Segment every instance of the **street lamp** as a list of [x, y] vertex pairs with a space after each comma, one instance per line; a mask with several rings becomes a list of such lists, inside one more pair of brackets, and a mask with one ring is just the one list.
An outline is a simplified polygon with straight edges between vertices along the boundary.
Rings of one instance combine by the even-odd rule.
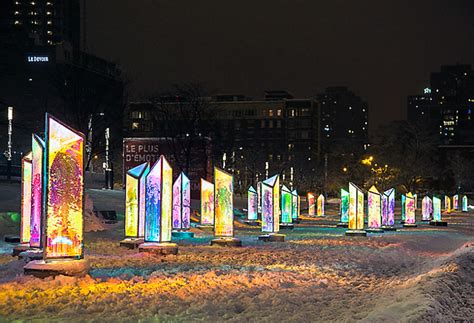
[[8, 122], [8, 142], [7, 151], [5, 152], [5, 156], [7, 160], [7, 180], [10, 181], [11, 179], [11, 173], [12, 153], [12, 128], [13, 112], [13, 108], [12, 106], [8, 106], [8, 116], [7, 114]]
[[110, 133], [110, 129], [106, 127], [105, 132], [105, 141], [106, 139], [105, 146], [105, 161], [104, 165], [105, 173], [105, 188], [108, 189], [113, 189], [113, 169], [110, 164], [109, 157], [109, 147]]

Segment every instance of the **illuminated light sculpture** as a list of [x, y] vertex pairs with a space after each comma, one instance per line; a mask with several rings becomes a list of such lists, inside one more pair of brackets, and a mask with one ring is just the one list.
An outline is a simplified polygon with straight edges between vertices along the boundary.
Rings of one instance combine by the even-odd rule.
[[201, 226], [206, 227], [213, 226], [214, 224], [214, 184], [203, 179], [201, 179], [201, 218], [200, 222]]
[[42, 237], [44, 206], [44, 192], [43, 188], [44, 178], [44, 167], [45, 145], [44, 141], [38, 135], [32, 135], [32, 177], [31, 200], [31, 213], [30, 226], [31, 230], [30, 243], [30, 247], [39, 249], [42, 248]]
[[250, 186], [248, 190], [247, 203], [248, 201], [247, 214], [247, 219], [244, 221], [248, 224], [253, 225], [258, 225], [257, 221], [258, 219], [258, 194], [256, 189], [252, 186]]
[[400, 223], [403, 224], [405, 223], [406, 217], [406, 195], [402, 194], [401, 197], [401, 219]]
[[365, 231], [370, 232], [379, 233], [383, 232], [382, 225], [382, 199], [381, 195], [375, 186], [373, 186], [369, 189], [368, 194], [368, 229]]
[[188, 177], [182, 172], [181, 172], [173, 185], [173, 199], [172, 222], [172, 237], [189, 238], [194, 237], [194, 233], [189, 231], [191, 224], [191, 217], [190, 219], [191, 211], [191, 194], [190, 181]]
[[242, 244], [240, 239], [234, 237], [234, 220], [233, 197], [234, 190], [233, 183], [233, 176], [221, 169], [214, 167], [214, 206], [215, 204], [214, 233], [215, 239], [211, 240], [211, 245], [229, 246], [240, 247]]
[[258, 213], [261, 213], [261, 190], [262, 182], [258, 182], [257, 185], [257, 205], [258, 205], [257, 209]]
[[20, 231], [20, 244], [14, 247], [12, 255], [16, 256], [30, 248], [31, 208], [32, 202], [31, 198], [32, 192], [32, 153], [30, 152], [24, 156], [21, 161], [21, 208]]
[[422, 221], [430, 221], [432, 215], [433, 209], [432, 209], [433, 207], [431, 198], [427, 196], [425, 196], [422, 201]]
[[410, 192], [406, 194], [405, 199], [405, 221], [403, 225], [405, 227], [416, 227], [415, 208], [415, 201], [414, 197], [411, 192]]
[[451, 198], [447, 196], [445, 196], [444, 202], [445, 208], [445, 212], [447, 213], [451, 213], [452, 210], [451, 205]]
[[459, 208], [459, 195], [457, 194], [455, 195], [454, 195], [452, 199], [453, 203], [453, 210], [457, 211]]
[[346, 228], [348, 227], [349, 215], [349, 192], [344, 189], [341, 189], [340, 192], [340, 211], [339, 209], [340, 215], [340, 223], [337, 224], [337, 227], [342, 227]]
[[292, 229], [294, 226], [292, 222], [293, 217], [292, 216], [292, 194], [290, 190], [284, 185], [281, 188], [281, 221], [280, 226], [283, 230], [285, 228]]
[[84, 254], [83, 245], [84, 166], [84, 136], [50, 115], [46, 114], [46, 143], [44, 172], [45, 180], [45, 211], [43, 259], [30, 262], [24, 268], [25, 273], [42, 277], [57, 274], [82, 276], [87, 273], [89, 266], [88, 262], [83, 259]]
[[324, 210], [325, 206], [325, 198], [323, 194], [320, 194], [317, 199], [317, 216], [320, 217], [324, 216], [325, 214]]
[[296, 222], [297, 223], [299, 222], [300, 210], [300, 198], [297, 192], [297, 190], [293, 190], [292, 193], [292, 222]]
[[391, 188], [382, 194], [382, 229], [385, 231], [396, 231], [395, 224], [395, 189]]
[[350, 181], [349, 186], [349, 218], [348, 229], [345, 234], [351, 236], [366, 236], [366, 232], [364, 229], [364, 195], [363, 191]]
[[462, 198], [462, 212], [468, 212], [468, 199], [466, 195], [465, 194]]
[[150, 170], [150, 165], [146, 162], [135, 167], [127, 171], [125, 187], [125, 216], [124, 220], [125, 232], [125, 238], [120, 242], [120, 246], [126, 247], [132, 249], [137, 248], [140, 244], [144, 242], [145, 212], [146, 213], [145, 199], [146, 195], [146, 177]]
[[279, 176], [275, 175], [262, 182], [262, 232], [266, 234], [259, 236], [259, 240], [266, 241], [278, 241], [283, 242], [286, 236], [278, 233], [280, 228], [279, 218], [280, 204], [279, 200], [280, 194], [280, 189]]
[[447, 222], [446, 221], [442, 221], [441, 208], [441, 199], [437, 197], [433, 196], [432, 202], [433, 208], [433, 214], [432, 212], [433, 218], [431, 222], [430, 220], [430, 225], [439, 226], [447, 226]]
[[177, 254], [178, 248], [175, 243], [171, 243], [172, 232], [172, 187], [173, 183], [172, 176], [172, 169], [165, 157], [162, 154], [159, 159], [150, 170], [146, 178], [145, 211], [146, 209], [145, 218], [144, 242], [138, 246], [140, 252], [150, 252], [162, 254]]
[[308, 210], [308, 215], [311, 216], [315, 216], [316, 209], [315, 204], [315, 197], [313, 193], [309, 193], [307, 194]]
[[413, 193], [414, 202], [414, 206], [416, 211], [418, 209], [417, 205], [418, 205], [417, 203], [418, 201], [416, 192], [414, 195]]

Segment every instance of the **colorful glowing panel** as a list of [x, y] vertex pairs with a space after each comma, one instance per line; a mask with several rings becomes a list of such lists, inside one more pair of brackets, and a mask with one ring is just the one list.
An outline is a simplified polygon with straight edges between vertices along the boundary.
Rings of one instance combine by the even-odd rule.
[[281, 189], [281, 222], [284, 223], [292, 223], [292, 195], [290, 190], [284, 185], [283, 185]]
[[279, 230], [279, 177], [280, 176], [276, 175], [262, 182], [262, 232], [277, 233]]
[[44, 259], [65, 258], [70, 257], [83, 258], [83, 185], [84, 135], [70, 128], [53, 117], [47, 114], [46, 119], [46, 176], [45, 180], [46, 192], [46, 211]]
[[32, 153], [30, 152], [23, 157], [21, 162], [22, 164], [21, 171], [22, 169], [21, 180], [21, 212], [20, 235], [20, 242], [23, 244], [29, 243], [30, 239], [30, 233], [31, 211], [32, 199], [31, 201], [32, 193]]
[[451, 198], [447, 196], [445, 196], [445, 211], [448, 213], [450, 213], [452, 209], [451, 208]]
[[314, 216], [316, 212], [315, 203], [315, 198], [314, 194], [310, 193], [307, 194], [308, 208], [308, 215], [310, 216]]
[[349, 183], [349, 221], [348, 228], [351, 230], [362, 230], [364, 226], [364, 194], [361, 189], [360, 189], [355, 185], [353, 183]]
[[393, 226], [395, 222], [395, 189], [393, 188], [386, 191], [385, 191], [382, 197], [382, 226]]
[[368, 227], [373, 229], [377, 229], [381, 228], [382, 216], [382, 210], [381, 206], [382, 202], [381, 196], [379, 192], [374, 185], [368, 190]]
[[405, 223], [408, 224], [415, 224], [415, 200], [413, 195], [409, 192], [406, 196], [405, 207]]
[[233, 237], [234, 233], [233, 220], [234, 222], [233, 207], [233, 176], [222, 170], [216, 167], [214, 168], [215, 190], [215, 227], [214, 231], [216, 237]]
[[292, 219], [295, 220], [299, 218], [300, 212], [300, 199], [296, 190], [293, 190], [292, 193]]
[[417, 198], [417, 194], [415, 194], [417, 193], [413, 194], [414, 202], [415, 211], [418, 207], [416, 206], [418, 205], [417, 201], [418, 202]]
[[37, 248], [41, 248], [42, 244], [42, 225], [44, 205], [43, 201], [44, 195], [43, 185], [44, 181], [43, 175], [44, 169], [44, 165], [43, 161], [44, 159], [45, 145], [43, 140], [36, 135], [33, 135], [32, 140], [32, 175], [31, 198], [30, 236], [30, 247]]
[[401, 197], [401, 220], [404, 221], [406, 220], [406, 196], [402, 194]]
[[150, 168], [148, 163], [144, 163], [129, 170], [126, 175], [125, 209], [125, 237], [144, 237], [145, 216], [146, 210], [145, 204], [146, 192], [146, 176], [148, 175]]
[[190, 185], [190, 181], [188, 177], [182, 172], [178, 177], [173, 185], [173, 229], [178, 230], [188, 230], [190, 227], [190, 192], [191, 194]]
[[323, 195], [321, 194], [320, 194], [317, 199], [317, 216], [324, 216], [325, 212], [324, 208], [325, 206], [325, 199]]
[[464, 195], [462, 199], [462, 212], [468, 212], [468, 199], [466, 195]]
[[430, 220], [432, 212], [432, 201], [430, 197], [426, 196], [425, 196], [422, 201], [422, 219], [423, 221], [427, 221]]
[[253, 221], [257, 220], [258, 216], [258, 195], [256, 190], [251, 186], [250, 186], [248, 190], [248, 199], [247, 218], [248, 220]]
[[349, 192], [343, 189], [341, 189], [341, 193], [340, 212], [340, 219], [341, 223], [348, 223], [349, 219]]
[[146, 178], [146, 201], [145, 230], [144, 240], [147, 242], [167, 242], [171, 241], [172, 213], [172, 169], [165, 157], [162, 155], [160, 158], [151, 169]]
[[261, 199], [262, 197], [261, 192], [262, 182], [258, 182], [257, 185], [257, 201], [258, 205], [257, 209], [258, 213], [261, 213], [261, 206], [262, 202], [261, 204], [262, 199]]
[[454, 210], [458, 210], [459, 208], [459, 195], [457, 194], [455, 195], [454, 195], [452, 200], [453, 202], [453, 208]]
[[207, 181], [201, 178], [201, 225], [214, 225], [214, 184]]
[[441, 199], [436, 197], [433, 197], [433, 221], [441, 221]]

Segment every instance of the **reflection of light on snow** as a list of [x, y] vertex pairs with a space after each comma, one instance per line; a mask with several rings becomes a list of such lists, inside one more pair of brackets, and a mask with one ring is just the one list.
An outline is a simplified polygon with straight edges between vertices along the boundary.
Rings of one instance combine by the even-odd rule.
[[64, 244], [71, 245], [73, 244], [71, 240], [69, 238], [61, 236], [54, 238], [51, 245], [60, 244]]

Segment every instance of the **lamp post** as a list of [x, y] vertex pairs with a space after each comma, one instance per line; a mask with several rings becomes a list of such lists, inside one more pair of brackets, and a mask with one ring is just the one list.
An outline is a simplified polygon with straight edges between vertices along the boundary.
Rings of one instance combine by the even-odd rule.
[[12, 153], [12, 128], [13, 112], [13, 108], [12, 106], [8, 106], [8, 142], [7, 151], [5, 152], [5, 156], [7, 160], [7, 180], [10, 181], [11, 179], [11, 173]]
[[104, 165], [105, 173], [105, 188], [108, 189], [113, 189], [113, 169], [110, 164], [109, 155], [109, 147], [110, 133], [110, 129], [106, 127], [105, 132], [105, 161]]

